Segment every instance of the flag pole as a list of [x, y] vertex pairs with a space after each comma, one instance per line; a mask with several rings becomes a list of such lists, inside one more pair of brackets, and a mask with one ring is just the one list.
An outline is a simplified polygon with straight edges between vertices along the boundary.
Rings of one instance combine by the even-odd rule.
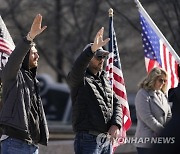
[[148, 22], [152, 24], [150, 25], [154, 28], [153, 29], [161, 39], [162, 37], [163, 39], [168, 46], [166, 47], [170, 48], [169, 50], [176, 60], [179, 65], [180, 63], [180, 58], [172, 47], [164, 36], [156, 25], [146, 11], [143, 7], [139, 0], [134, 0], [137, 5], [139, 12], [141, 12], [143, 14], [147, 21], [150, 21]]
[[[114, 78], [113, 71], [112, 72], [112, 79], [111, 83], [112, 87], [112, 105], [113, 103], [113, 96], [114, 90], [113, 92], [113, 87], [114, 81], [113, 83]], [[113, 21], [113, 10], [111, 7], [108, 12], [109, 12], [109, 19], [112, 18]], [[111, 26], [112, 22], [109, 22], [109, 38], [113, 39], [111, 38], [114, 38], [110, 36], [110, 32], [113, 25], [112, 24]], [[113, 69], [113, 59], [111, 64], [112, 66], [111, 68]], [[109, 43], [112, 43], [113, 40], [110, 40]], [[113, 49], [111, 54], [115, 55], [114, 54]], [[112, 33], [111, 35], [113, 35]], [[111, 57], [113, 58], [113, 56]], [[109, 21], [110, 21], [111, 20], [109, 20]]]

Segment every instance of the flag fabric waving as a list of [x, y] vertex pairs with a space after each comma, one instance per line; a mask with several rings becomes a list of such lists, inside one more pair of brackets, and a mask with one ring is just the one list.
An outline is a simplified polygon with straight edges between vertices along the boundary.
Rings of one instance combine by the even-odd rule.
[[158, 28], [144, 9], [138, 0], [135, 0], [136, 3], [139, 10], [140, 16], [140, 22], [142, 29], [142, 33], [141, 33], [144, 51], [145, 61], [146, 69], [148, 73], [152, 68], [156, 67], [160, 67], [167, 71], [168, 75], [168, 89], [176, 87], [178, 83], [177, 69], [177, 65], [180, 63], [180, 59], [179, 58], [174, 50], [163, 35]]
[[2, 69], [5, 65], [7, 61], [10, 54], [11, 54], [15, 47], [15, 45], [11, 37], [1, 16], [0, 17], [0, 70], [2, 70]]
[[[111, 12], [109, 23], [109, 39], [110, 37], [109, 46], [109, 51], [110, 53], [107, 60], [106, 70], [109, 78], [112, 84], [112, 92], [114, 92], [118, 98], [119, 102], [120, 101], [122, 108], [123, 115], [122, 118], [122, 127], [120, 131], [120, 137], [118, 143], [119, 145], [123, 143], [123, 141], [126, 136], [126, 132], [130, 127], [132, 123], [131, 120], [129, 108], [126, 91], [123, 75], [121, 65], [118, 48], [117, 43], [116, 36], [113, 24], [113, 11], [112, 9], [108, 10]], [[115, 148], [118, 146], [116, 145], [114, 148]]]

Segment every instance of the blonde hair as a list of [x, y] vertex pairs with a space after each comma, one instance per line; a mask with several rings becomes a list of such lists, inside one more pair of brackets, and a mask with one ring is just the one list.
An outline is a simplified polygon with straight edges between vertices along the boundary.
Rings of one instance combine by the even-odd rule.
[[[157, 67], [156, 67], [152, 69], [148, 74], [142, 81], [143, 82], [140, 82], [138, 86], [140, 87], [138, 88], [143, 88], [148, 91], [150, 90], [154, 90], [155, 83], [158, 77], [162, 76], [160, 75], [165, 75], [166, 79], [167, 77], [167, 72], [161, 68]], [[164, 93], [168, 92], [166, 91], [167, 89], [167, 82], [164, 84], [163, 85], [161, 89], [162, 92]]]

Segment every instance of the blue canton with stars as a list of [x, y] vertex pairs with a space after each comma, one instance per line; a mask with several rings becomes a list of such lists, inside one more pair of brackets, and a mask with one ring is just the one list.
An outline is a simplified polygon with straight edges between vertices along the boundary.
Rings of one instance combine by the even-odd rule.
[[160, 45], [159, 40], [160, 40], [156, 33], [154, 31], [143, 16], [141, 15], [140, 14], [140, 19], [141, 23], [140, 21], [142, 28], [142, 34], [141, 32], [142, 38], [144, 51], [145, 57], [150, 58], [148, 59], [156, 60], [161, 66], [162, 64], [160, 54]]
[[119, 55], [119, 51], [118, 50], [116, 38], [115, 34], [113, 35], [114, 37], [112, 38], [114, 38], [113, 42], [114, 41], [113, 51], [114, 49], [114, 66], [115, 66], [120, 69], [121, 69], [120, 59]]

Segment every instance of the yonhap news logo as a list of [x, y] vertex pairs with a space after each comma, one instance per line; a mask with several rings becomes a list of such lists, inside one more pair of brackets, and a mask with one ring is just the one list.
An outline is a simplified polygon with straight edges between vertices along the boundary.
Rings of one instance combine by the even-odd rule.
[[156, 144], [171, 144], [175, 143], [175, 137], [139, 137], [141, 138], [133, 137], [126, 137], [128, 138], [124, 138], [123, 143], [142, 143], [147, 144], [145, 143]]
[[97, 143], [99, 147], [104, 147], [110, 144], [110, 135], [108, 134], [102, 133], [98, 135], [96, 139], [96, 143]]
[[99, 147], [104, 147], [110, 145], [108, 144], [113, 144], [113, 146], [118, 146], [121, 142], [121, 138], [116, 138], [112, 137], [109, 133], [102, 133], [98, 135], [96, 139], [96, 141]]
[[144, 144], [148, 143], [153, 144], [171, 144], [175, 143], [175, 137], [139, 137], [141, 138], [133, 137], [128, 137], [124, 138], [120, 137], [116, 139], [112, 138], [111, 135], [102, 133], [98, 135], [96, 139], [97, 144], [102, 147], [102, 146], [106, 146], [112, 142], [113, 139], [113, 144], [118, 146], [120, 144], [129, 144], [127, 143], [131, 144], [140, 143]]

